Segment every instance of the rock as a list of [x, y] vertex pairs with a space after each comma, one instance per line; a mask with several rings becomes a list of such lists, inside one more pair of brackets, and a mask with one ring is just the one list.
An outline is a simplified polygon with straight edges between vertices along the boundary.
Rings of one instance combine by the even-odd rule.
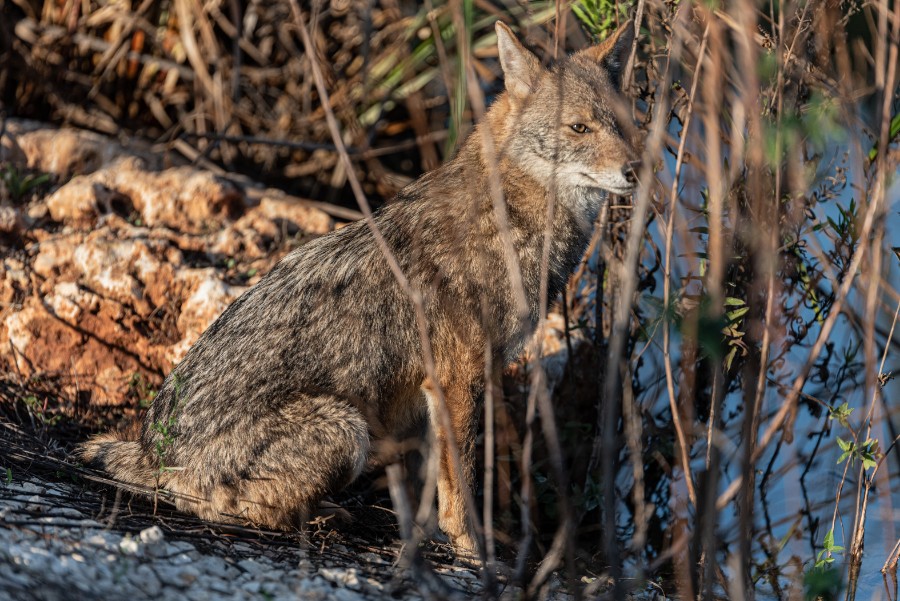
[[230, 578], [234, 573], [234, 569], [230, 566], [221, 558], [214, 556], [207, 556], [202, 558], [194, 564], [196, 568], [211, 577], [222, 579], [224, 580]]
[[168, 560], [174, 565], [187, 565], [192, 563], [196, 558], [196, 553], [179, 553], [171, 554], [171, 552], [168, 556]]
[[378, 565], [387, 563], [387, 561], [377, 554], [372, 552], [365, 552], [359, 555], [359, 557], [362, 561]]
[[41, 513], [45, 511], [46, 505], [41, 495], [33, 495], [27, 499], [26, 511]]
[[6, 565], [0, 564], [0, 581], [3, 581], [7, 587], [12, 587], [14, 591], [17, 587], [23, 590], [28, 590], [33, 584], [32, 580], [25, 574], [15, 572], [10, 565]]
[[113, 547], [114, 543], [114, 537], [109, 533], [102, 532], [100, 533], [94, 534], [87, 538], [86, 538], [84, 542], [89, 545], [104, 549], [109, 549]]
[[52, 509], [53, 513], [53, 517], [60, 518], [79, 519], [84, 516], [82, 516], [81, 512], [74, 508], [70, 507], [56, 507]]
[[333, 220], [323, 212], [313, 208], [300, 205], [296, 203], [273, 195], [263, 197], [258, 206], [252, 209], [236, 223], [236, 230], [250, 229], [273, 238], [277, 236], [282, 232], [292, 236], [302, 232], [322, 235], [330, 231], [334, 228]]
[[32, 122], [9, 119], [0, 139], [0, 158], [15, 167], [55, 173], [65, 182], [45, 198], [24, 207], [0, 206], [0, 244], [10, 238], [20, 251], [0, 261], [0, 340], [0, 370], [28, 377], [37, 374], [58, 374], [62, 396], [78, 394], [95, 404], [149, 401], [161, 380], [219, 314], [286, 253], [295, 237], [324, 234], [334, 228], [334, 221], [322, 211], [287, 200], [281, 192], [255, 191], [251, 199], [240, 187], [216, 175], [190, 166], [164, 168], [158, 157], [142, 150], [127, 149], [103, 136], [75, 130], [60, 130]]
[[189, 555], [197, 550], [194, 545], [186, 541], [176, 541], [178, 540], [168, 543], [169, 548], [181, 553], [185, 553]]
[[365, 598], [361, 594], [345, 589], [338, 589], [334, 591], [332, 598], [336, 601], [365, 601]]
[[182, 586], [189, 586], [195, 582], [201, 575], [199, 570], [195, 567], [187, 565], [189, 566], [183, 566], [178, 569], [176, 576], [176, 582]]
[[217, 593], [221, 595], [230, 593], [234, 590], [233, 586], [224, 580], [208, 574], [205, 578], [205, 584], [213, 594]]
[[359, 579], [356, 569], [352, 568], [343, 569], [339, 568], [323, 568], [318, 571], [323, 577], [338, 585], [340, 587], [344, 587], [356, 590], [360, 589], [362, 585]]
[[209, 591], [199, 588], [191, 588], [185, 593], [185, 597], [190, 601], [208, 601], [216, 597], [211, 595]]
[[141, 564], [128, 574], [128, 578], [135, 587], [143, 592], [150, 598], [157, 598], [162, 591], [163, 585], [157, 573], [148, 564]]
[[5, 206], [0, 206], [0, 234], [20, 234], [25, 227], [25, 221], [20, 210], [15, 207]]
[[[196, 546], [186, 541], [173, 540], [177, 533], [164, 534], [158, 526], [151, 526], [134, 535], [94, 526], [91, 520], [67, 521], [54, 524], [29, 523], [11, 528], [0, 528], [0, 581], [5, 587], [0, 598], [30, 598], [29, 591], [41, 590], [41, 599], [94, 598], [175, 599], [302, 599], [312, 601], [372, 601], [391, 598], [407, 601], [422, 599], [427, 590], [417, 588], [411, 574], [398, 570], [370, 569], [373, 557], [354, 556], [353, 545], [341, 545], [346, 549], [342, 565], [325, 567], [323, 558], [310, 550], [281, 547], [270, 556], [265, 547], [238, 542], [227, 546], [210, 545]], [[451, 566], [435, 571], [447, 584], [469, 596], [479, 596], [479, 579], [471, 572]], [[57, 514], [67, 501], [86, 491], [73, 485], [59, 483], [52, 487], [53, 494], [43, 496], [49, 514]], [[563, 601], [570, 598], [562, 589], [563, 581], [554, 578], [548, 598], [552, 601]], [[47, 488], [27, 481], [12, 485], [17, 492], [43, 490]], [[0, 497], [0, 508], [10, 509], [14, 520], [23, 509]], [[523, 592], [510, 586], [503, 598], [519, 598]], [[148, 552], [152, 548], [160, 548], [162, 553]], [[294, 567], [302, 560], [305, 569]]]
[[65, 178], [73, 175], [90, 173], [126, 154], [139, 155], [152, 166], [159, 168], [162, 162], [157, 156], [135, 148], [129, 150], [105, 136], [82, 130], [70, 129], [61, 129], [32, 121], [16, 119], [7, 119], [4, 124], [3, 134], [0, 138], [0, 160], [9, 162], [14, 165], [28, 168], [47, 173], [57, 174]]
[[25, 481], [12, 484], [12, 486], [16, 488], [23, 493], [32, 494], [43, 494], [46, 490], [46, 486], [40, 486], [34, 483]]
[[139, 553], [140, 549], [139, 543], [129, 535], [127, 535], [119, 542], [119, 547], [123, 554], [128, 555], [136, 555]]
[[155, 526], [142, 530], [139, 535], [141, 542], [145, 544], [153, 544], [162, 543], [164, 540], [164, 534], [160, 528], [154, 525]]
[[328, 582], [321, 578], [303, 579], [296, 587], [295, 591], [297, 598], [313, 601], [318, 600], [330, 599], [333, 593], [334, 589]]
[[244, 559], [239, 561], [237, 566], [252, 577], [258, 577], [262, 575], [266, 568], [258, 562], [251, 559]]

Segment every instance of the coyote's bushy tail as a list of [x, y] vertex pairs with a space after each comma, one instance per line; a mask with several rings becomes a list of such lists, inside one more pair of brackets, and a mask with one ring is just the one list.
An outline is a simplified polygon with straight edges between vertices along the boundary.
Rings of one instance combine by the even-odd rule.
[[158, 470], [154, 469], [151, 465], [139, 442], [125, 434], [113, 432], [95, 436], [78, 447], [77, 452], [80, 457], [86, 464], [102, 469], [115, 479], [123, 483], [141, 486], [154, 487], [157, 483]]

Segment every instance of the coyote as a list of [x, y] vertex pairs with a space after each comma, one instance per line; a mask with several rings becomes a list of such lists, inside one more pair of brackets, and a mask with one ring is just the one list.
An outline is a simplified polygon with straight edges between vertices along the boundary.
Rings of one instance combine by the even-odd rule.
[[[354, 223], [297, 248], [222, 313], [171, 372], [145, 416], [139, 433], [98, 435], [80, 447], [80, 456], [122, 482], [174, 491], [177, 507], [206, 519], [286, 529], [300, 526], [325, 496], [352, 482], [368, 463], [371, 441], [389, 438], [416, 423], [429, 423], [438, 457], [438, 524], [460, 551], [474, 551], [476, 538], [464, 507], [464, 490], [474, 484], [474, 449], [488, 352], [493, 365], [504, 366], [518, 355], [538, 322], [544, 228], [550, 228], [548, 291], [554, 299], [584, 253], [605, 194], [629, 194], [636, 184], [630, 121], [619, 118], [621, 75], [632, 45], [634, 27], [629, 22], [604, 41], [544, 67], [502, 22], [495, 26], [505, 88], [454, 158], [401, 190], [395, 200], [374, 215], [374, 224], [421, 303], [417, 306], [395, 276], [368, 222]], [[486, 151], [483, 130], [489, 131], [495, 151]], [[556, 202], [552, 223], [547, 224], [549, 200]], [[506, 218], [501, 228], [495, 204], [500, 202]]]

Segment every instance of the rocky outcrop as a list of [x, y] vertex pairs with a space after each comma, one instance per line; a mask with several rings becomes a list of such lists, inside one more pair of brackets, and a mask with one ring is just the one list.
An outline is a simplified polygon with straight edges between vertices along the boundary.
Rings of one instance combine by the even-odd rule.
[[130, 151], [97, 134], [12, 123], [0, 140], [0, 160], [9, 174], [52, 173], [57, 183], [44, 193], [16, 199], [9, 188], [0, 193], [0, 243], [4, 246], [0, 266], [0, 341], [0, 372], [15, 378], [61, 377], [67, 392], [80, 391], [96, 403], [121, 403], [138, 375], [156, 384], [224, 308], [302, 239], [331, 231], [335, 224], [322, 210], [302, 205], [275, 192], [247, 194], [238, 184], [191, 166], [162, 167], [163, 162], [144, 153]]

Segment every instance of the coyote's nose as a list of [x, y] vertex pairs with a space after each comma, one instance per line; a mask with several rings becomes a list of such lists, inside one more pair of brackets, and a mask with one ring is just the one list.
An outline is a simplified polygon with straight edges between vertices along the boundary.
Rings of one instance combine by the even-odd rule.
[[623, 174], [626, 180], [630, 184], [637, 184], [637, 176], [642, 164], [640, 160], [631, 161], [623, 167]]

